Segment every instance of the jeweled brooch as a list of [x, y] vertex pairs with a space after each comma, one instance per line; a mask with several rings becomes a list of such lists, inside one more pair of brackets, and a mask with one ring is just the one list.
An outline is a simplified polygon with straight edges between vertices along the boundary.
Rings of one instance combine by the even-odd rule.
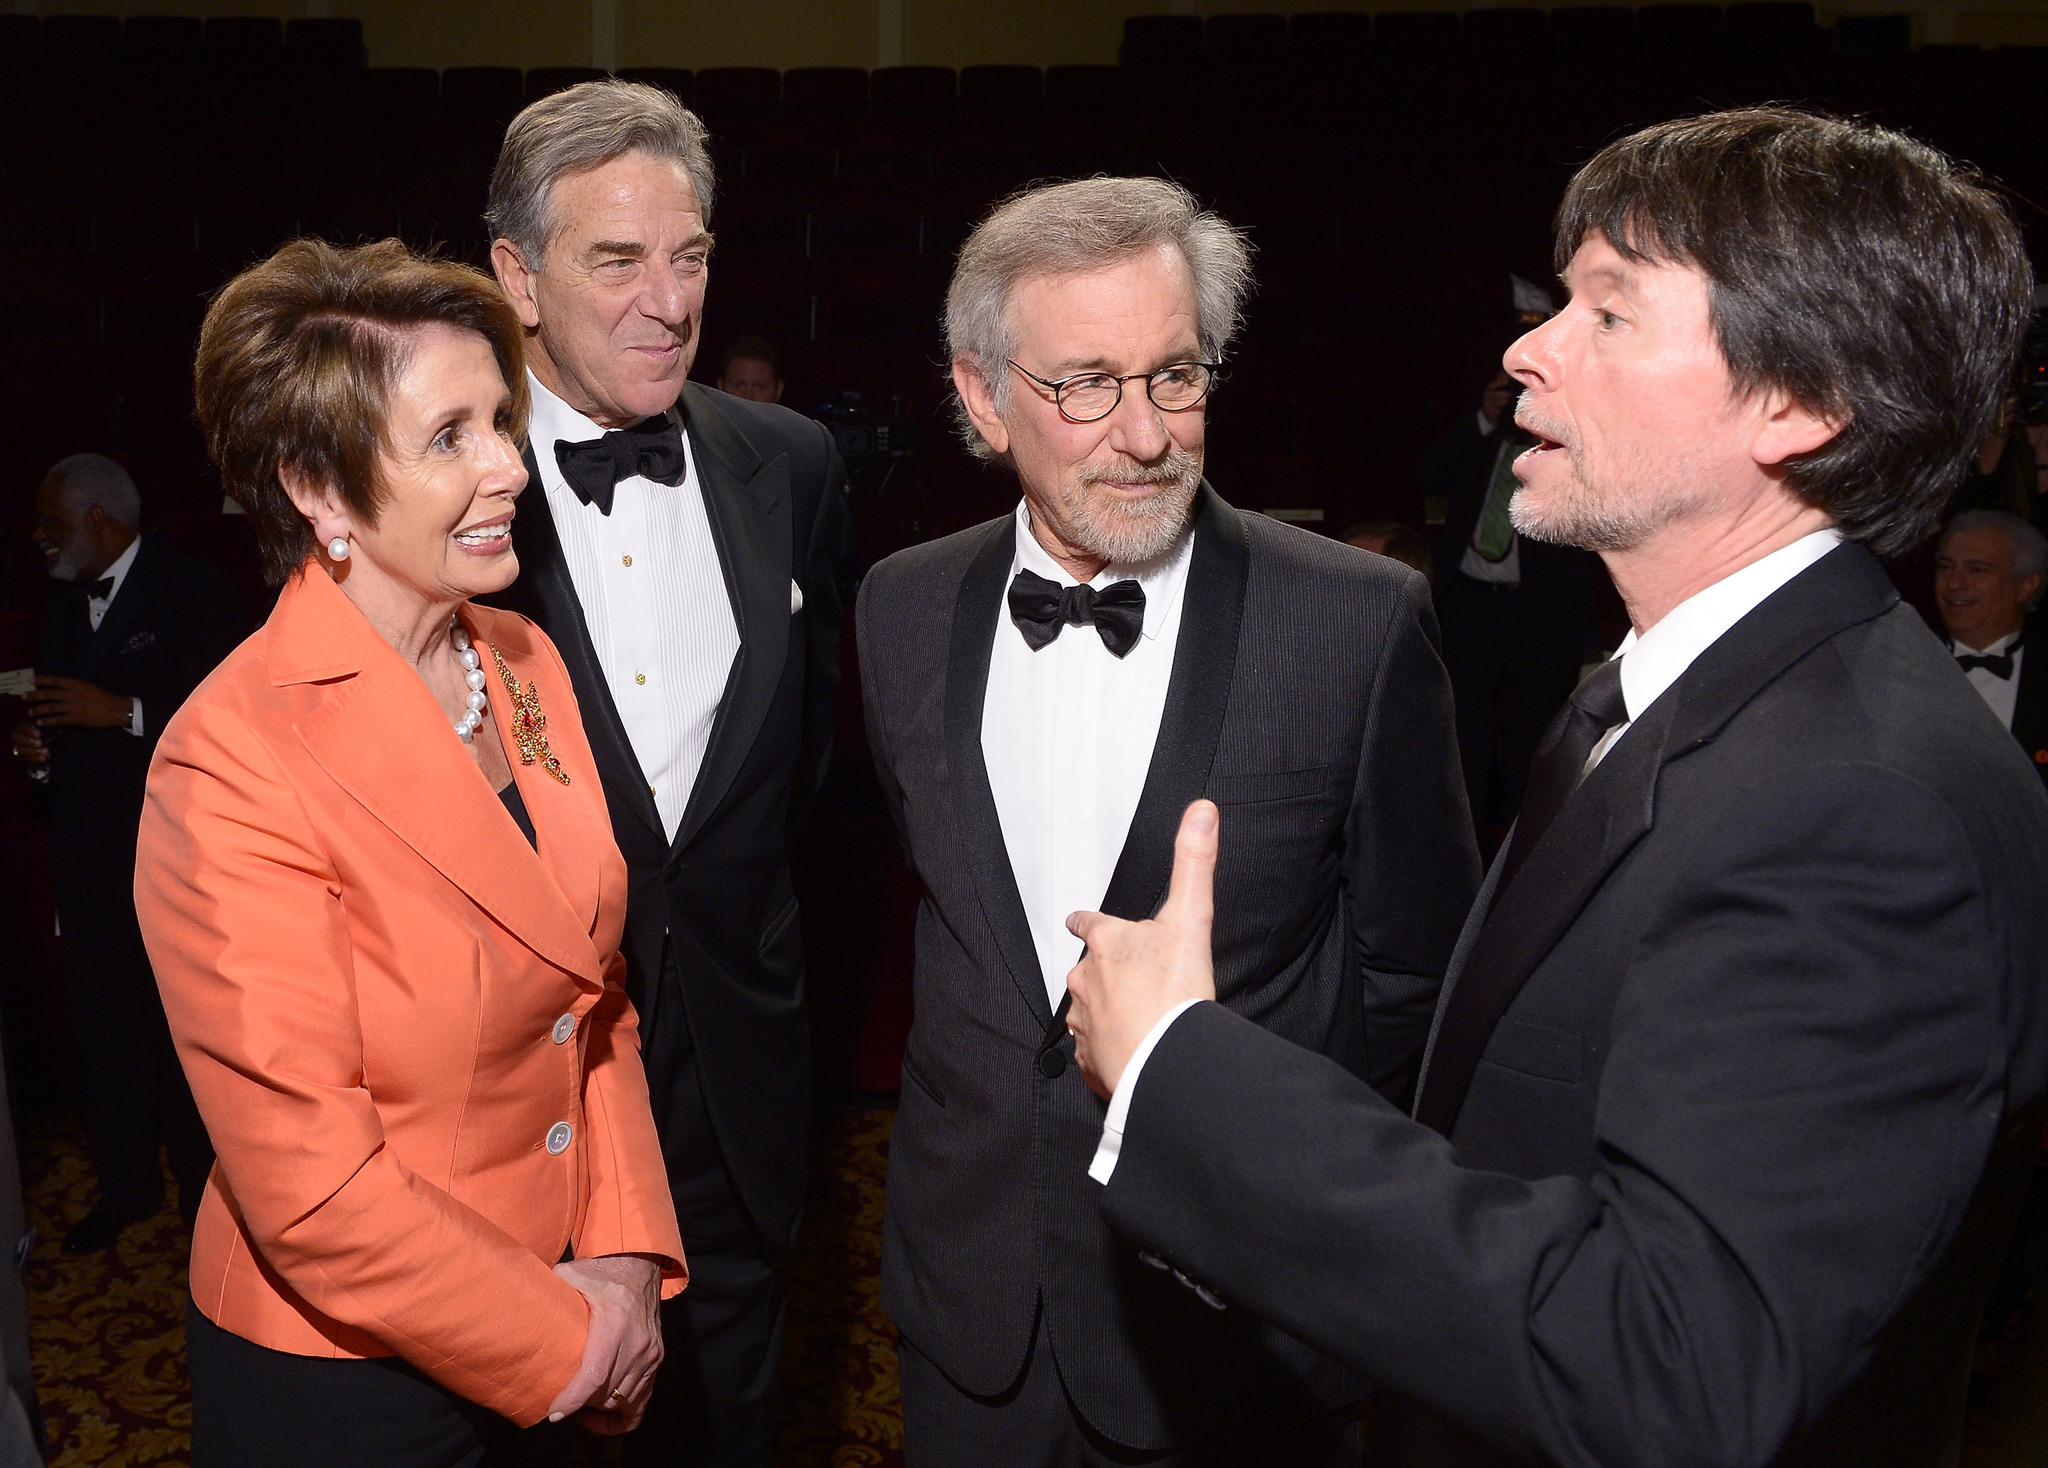
[[547, 718], [540, 705], [536, 683], [529, 681], [524, 691], [494, 645], [491, 650], [494, 662], [508, 693], [511, 707], [510, 723], [521, 762], [529, 765], [538, 762], [544, 770], [566, 786], [571, 783], [571, 778], [550, 750], [546, 736]]

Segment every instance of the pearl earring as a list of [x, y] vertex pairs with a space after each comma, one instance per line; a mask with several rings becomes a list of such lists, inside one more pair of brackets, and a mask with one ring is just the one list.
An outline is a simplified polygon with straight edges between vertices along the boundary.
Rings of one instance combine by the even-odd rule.
[[349, 543], [346, 537], [338, 536], [329, 541], [327, 545], [327, 551], [330, 558], [335, 561], [344, 561], [349, 558], [350, 550]]

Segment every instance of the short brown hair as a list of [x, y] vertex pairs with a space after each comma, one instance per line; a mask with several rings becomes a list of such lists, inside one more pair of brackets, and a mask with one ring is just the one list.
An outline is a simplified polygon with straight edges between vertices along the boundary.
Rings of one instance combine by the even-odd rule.
[[311, 528], [281, 484], [279, 469], [288, 465], [311, 481], [333, 485], [350, 508], [373, 522], [386, 494], [376, 472], [377, 453], [386, 436], [387, 389], [408, 366], [419, 329], [436, 324], [476, 333], [489, 343], [512, 396], [514, 433], [523, 438], [528, 406], [521, 324], [491, 278], [464, 264], [414, 254], [396, 238], [345, 249], [314, 239], [299, 239], [233, 278], [214, 299], [201, 330], [195, 368], [196, 414], [226, 491], [253, 520], [266, 581], [282, 585], [314, 551]]
[[1711, 319], [1738, 392], [1778, 388], [1805, 406], [1847, 420], [1831, 442], [1791, 464], [1790, 487], [1879, 554], [1903, 552], [1932, 531], [1968, 460], [1996, 430], [2031, 307], [2032, 272], [2017, 230], [2000, 198], [1971, 169], [1895, 131], [1790, 108], [1762, 107], [1713, 113], [1654, 126], [1607, 146], [1572, 179], [1560, 207], [1554, 248], [1560, 273], [1591, 233], [1600, 232], [1626, 259], [1681, 263], [1708, 279]]

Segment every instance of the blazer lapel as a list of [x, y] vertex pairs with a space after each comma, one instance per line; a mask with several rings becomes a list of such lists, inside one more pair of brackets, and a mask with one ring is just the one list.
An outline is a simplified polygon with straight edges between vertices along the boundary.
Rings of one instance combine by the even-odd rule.
[[1102, 912], [1132, 921], [1150, 918], [1163, 901], [1170, 881], [1175, 841], [1185, 807], [1204, 793], [1214, 761], [1233, 682], [1249, 562], [1249, 538], [1242, 519], [1205, 481], [1199, 494], [1175, 657], [1159, 731], [1140, 799], [1102, 903]]
[[[321, 704], [296, 726], [301, 741], [330, 776], [371, 814], [530, 948], [588, 985], [601, 985], [601, 970], [585, 919], [575, 912], [451, 730], [424, 683], [374, 631], [320, 568], [310, 566], [286, 587], [270, 625], [268, 643], [273, 681], [327, 683]], [[489, 690], [492, 706], [506, 702], [501, 684]], [[530, 780], [521, 785], [522, 795], [542, 796]], [[557, 827], [551, 798], [543, 808]], [[501, 730], [506, 709], [496, 708]]]
[[520, 625], [499, 628], [501, 639], [494, 642], [470, 618], [466, 619], [473, 639], [483, 657], [488, 705], [515, 782], [536, 830], [538, 860], [588, 934], [597, 922], [603, 851], [613, 840], [598, 770], [585, 766], [558, 731], [551, 748], [571, 782], [566, 786], [537, 763], [523, 764], [511, 726], [512, 704], [489, 652], [494, 646], [521, 687], [533, 689], [545, 715], [562, 706], [559, 698], [551, 698], [548, 675], [542, 672]]
[[740, 646], [715, 718], [710, 739], [675, 838], [674, 849], [686, 846], [721, 803], [759, 734], [783, 676], [789, 648], [793, 551], [788, 460], [781, 455], [766, 463], [710, 400], [712, 391], [687, 383], [676, 410], [682, 417], [696, 461], [697, 476], [739, 632]]
[[982, 720], [995, 631], [1015, 550], [1015, 518], [1006, 516], [993, 524], [960, 585], [954, 604], [945, 679], [945, 734], [950, 783], [960, 842], [966, 851], [985, 918], [1010, 975], [1042, 1029], [1051, 1028], [1053, 1016], [1031, 932], [1010, 862], [981, 747]]
[[1483, 918], [1464, 958], [1448, 975], [1434, 1038], [1418, 1088], [1415, 1118], [1448, 1135], [1495, 1026], [1528, 978], [1578, 917], [1614, 867], [1654, 825], [1656, 784], [1662, 765], [1707, 743], [1768, 684], [1815, 647], [1849, 627], [1883, 614], [1898, 602], [1897, 594], [1875, 559], [1858, 545], [1843, 544], [1774, 593], [1707, 649], [1628, 731], [1565, 804], [1517, 876]]
[[2044, 777], [2048, 777], [2048, 621], [2043, 621], [2039, 637], [2029, 630], [2026, 650], [2021, 659], [2011, 732]]
[[591, 639], [585, 615], [566, 562], [533, 446], [529, 444], [525, 455], [529, 479], [514, 521], [515, 545], [520, 564], [519, 578], [545, 615], [541, 617], [573, 678], [587, 737], [600, 770], [606, 773], [613, 798], [635, 813], [659, 838], [666, 833], [611, 694], [609, 684]]
[[98, 629], [91, 629], [89, 615], [81, 611], [81, 625], [88, 631], [81, 648], [79, 676], [90, 682], [104, 661], [128, 635], [139, 615], [154, 580], [157, 565], [154, 539], [145, 536], [138, 547], [136, 556]]

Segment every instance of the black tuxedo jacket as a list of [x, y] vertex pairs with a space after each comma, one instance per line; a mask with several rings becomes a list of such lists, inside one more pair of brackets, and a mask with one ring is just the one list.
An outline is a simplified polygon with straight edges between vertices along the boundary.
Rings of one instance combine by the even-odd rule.
[[[665, 945], [670, 945], [711, 1128], [741, 1200], [771, 1247], [787, 1245], [801, 1209], [810, 1090], [801, 936], [788, 856], [792, 825], [821, 782], [830, 750], [841, 607], [832, 573], [851, 533], [842, 463], [824, 427], [785, 408], [753, 403], [687, 382], [674, 412], [686, 430], [741, 643], [677, 837], [668, 839], [592, 645], [530, 445], [528, 490], [521, 497], [513, 530], [520, 577], [495, 600], [542, 625], [568, 666], [606, 793], [614, 834], [628, 865], [628, 909], [622, 945], [643, 1038], [655, 1034]], [[649, 1050], [643, 1057], [655, 1095], [668, 1094], [665, 1077], [679, 1058]], [[793, 610], [792, 581], [802, 593], [802, 610]]]
[[[2044, 783], [2048, 783], [2048, 618], [2036, 618], [2028, 628], [2025, 640], [2030, 649], [2021, 659], [2011, 731]], [[2031, 648], [2043, 649], [2038, 656]]]
[[91, 627], [86, 595], [73, 584], [53, 581], [42, 621], [38, 671], [79, 678], [119, 695], [143, 700], [143, 737], [121, 729], [67, 727], [49, 731], [53, 863], [63, 888], [59, 903], [76, 909], [90, 892], [124, 907], [132, 906], [134, 859], [148, 767], [159, 736], [179, 705], [250, 630], [240, 596], [226, 576], [144, 534], [127, 575], [97, 631]]
[[[1417, 469], [1417, 487], [1421, 495], [1446, 499], [1446, 516], [1434, 547], [1435, 583], [1440, 594], [1464, 574], [1458, 569], [1475, 531], [1500, 445], [1500, 434], [1481, 434], [1475, 407], [1459, 417], [1454, 427], [1425, 454]], [[1549, 634], [1555, 646], [1583, 650], [1601, 645], [1596, 594], [1596, 558], [1585, 550], [1520, 538], [1519, 561], [1520, 576], [1518, 604], [1536, 629]]]
[[1419, 1106], [1449, 1116], [1447, 1141], [1320, 1058], [1201, 1004], [1170, 1028], [1137, 1081], [1121, 1156], [1102, 1203], [1111, 1221], [1217, 1291], [1406, 1395], [1383, 1411], [1377, 1461], [1438, 1468], [1496, 1464], [1945, 1465], [1958, 1449], [1974, 1325], [2008, 1238], [2041, 1129], [2048, 1046], [2048, 794], [1950, 658], [1864, 549], [1845, 544], [1792, 580], [1704, 653], [1589, 774], [1488, 917], [1469, 923], [1445, 991], [1483, 983], [1483, 1056], [1443, 1071], [1450, 1021], [1433, 1041]]
[[[893, 556], [870, 571], [858, 602], [865, 708], [881, 785], [923, 890], [916, 926], [915, 1015], [892, 1140], [883, 1265], [883, 1303], [907, 1339], [966, 1390], [992, 1396], [1018, 1378], [1039, 1312], [1071, 1400], [1096, 1429], [1125, 1444], [1159, 1448], [1174, 1439], [1185, 1401], [1284, 1370], [1335, 1400], [1356, 1384], [1297, 1343], [1208, 1311], [1115, 1241], [1102, 1222], [1086, 1172], [1106, 1111], [1071, 1064], [1073, 1044], [1051, 1009], [980, 752], [985, 685], [1014, 555], [1014, 518], [1006, 517]], [[1452, 736], [1451, 704], [1424, 583], [1399, 565], [1232, 508], [1202, 487], [1173, 670], [1149, 775], [1102, 907], [1115, 915], [1146, 917], [1164, 897], [1179, 820], [1187, 802], [1207, 794], [1223, 808], [1216, 969], [1225, 1003], [1398, 1100], [1410, 1091], [1444, 965], [1478, 875]]]

